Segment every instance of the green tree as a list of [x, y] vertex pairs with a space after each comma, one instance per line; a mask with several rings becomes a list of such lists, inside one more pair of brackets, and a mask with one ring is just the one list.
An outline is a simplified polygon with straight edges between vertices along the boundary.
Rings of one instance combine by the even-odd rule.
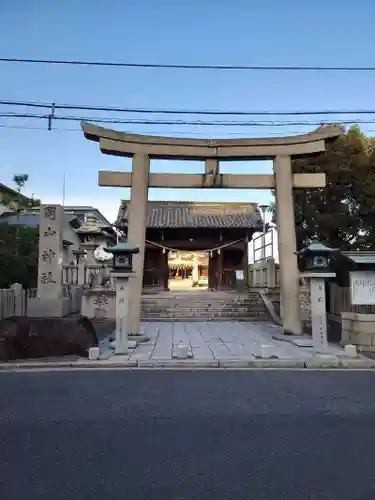
[[36, 287], [37, 282], [38, 262], [38, 229], [11, 225], [7, 223], [0, 223], [0, 288], [7, 288], [13, 283], [17, 282], [22, 284], [24, 288], [31, 288]]
[[16, 186], [16, 190], [18, 194], [4, 193], [2, 196], [2, 202], [6, 205], [12, 210], [17, 212], [18, 214], [28, 209], [36, 208], [36, 207], [40, 206], [40, 200], [33, 197], [27, 197], [23, 195], [22, 191], [26, 184], [29, 178], [28, 174], [15, 174], [13, 177], [13, 181]]
[[[22, 190], [25, 186], [29, 178], [28, 174], [15, 174], [13, 177], [13, 181], [16, 185], [16, 189], [18, 194], [12, 194], [10, 193], [2, 197], [2, 202], [14, 211], [15, 211], [17, 215], [16, 238], [16, 243], [20, 238], [19, 234], [20, 232], [20, 214], [30, 209], [40, 206], [40, 200], [36, 199], [32, 196], [31, 198], [27, 197], [22, 194]], [[20, 247], [17, 243], [14, 250], [17, 256], [22, 254]]]
[[21, 191], [24, 187], [26, 183], [28, 180], [28, 174], [15, 174], [13, 178], [13, 182], [16, 184], [18, 192], [21, 193]]
[[[324, 189], [294, 190], [296, 232], [298, 249], [313, 236], [317, 236], [331, 246], [343, 249], [360, 248], [367, 248], [375, 244], [375, 222], [372, 217], [375, 212], [375, 153], [374, 142], [363, 134], [356, 125], [335, 140], [327, 143], [326, 151], [316, 156], [293, 160], [292, 167], [294, 173], [311, 173], [322, 172], [326, 174], [327, 184]], [[271, 208], [275, 222], [276, 218], [275, 203]]]

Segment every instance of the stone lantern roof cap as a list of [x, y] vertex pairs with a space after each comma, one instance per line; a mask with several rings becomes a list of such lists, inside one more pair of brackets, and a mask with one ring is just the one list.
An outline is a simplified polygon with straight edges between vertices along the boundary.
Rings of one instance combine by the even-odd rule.
[[330, 253], [337, 252], [340, 250], [338, 249], [329, 247], [324, 244], [316, 237], [312, 237], [308, 246], [305, 247], [298, 252], [297, 253], [301, 255], [301, 254], [310, 253]]
[[105, 251], [114, 254], [118, 254], [125, 253], [130, 254], [135, 254], [139, 253], [139, 247], [137, 247], [131, 244], [126, 240], [123, 240], [113, 246], [109, 247], [106, 248]]

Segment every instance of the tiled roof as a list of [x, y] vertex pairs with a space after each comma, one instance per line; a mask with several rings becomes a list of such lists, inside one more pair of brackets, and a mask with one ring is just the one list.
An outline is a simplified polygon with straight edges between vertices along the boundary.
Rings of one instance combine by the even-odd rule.
[[[261, 217], [258, 209], [255, 204], [236, 203], [212, 203], [148, 201], [147, 228], [244, 228], [252, 228], [261, 230], [262, 224]], [[122, 200], [117, 219], [116, 225], [121, 228], [127, 227], [129, 200]]]

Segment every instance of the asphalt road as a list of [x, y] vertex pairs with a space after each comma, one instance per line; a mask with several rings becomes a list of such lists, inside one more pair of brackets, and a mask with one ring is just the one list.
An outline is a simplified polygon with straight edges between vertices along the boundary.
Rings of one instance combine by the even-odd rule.
[[369, 500], [375, 498], [375, 372], [310, 372], [306, 371], [272, 371], [223, 372], [219, 371], [110, 371], [0, 373], [0, 500], [205, 500], [251, 500], [321, 500]]

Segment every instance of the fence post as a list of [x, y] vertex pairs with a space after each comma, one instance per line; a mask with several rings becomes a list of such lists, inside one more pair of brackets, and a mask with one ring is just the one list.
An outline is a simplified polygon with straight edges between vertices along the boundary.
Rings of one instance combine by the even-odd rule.
[[266, 263], [267, 269], [267, 284], [268, 288], [274, 288], [276, 285], [276, 267], [275, 262], [273, 258], [269, 258]]
[[23, 289], [21, 284], [19, 283], [13, 283], [10, 288], [13, 290], [14, 300], [14, 316], [23, 316], [24, 314], [24, 304]]
[[77, 275], [77, 285], [84, 286], [86, 281], [86, 276], [85, 259], [82, 257], [80, 257], [78, 262]]

